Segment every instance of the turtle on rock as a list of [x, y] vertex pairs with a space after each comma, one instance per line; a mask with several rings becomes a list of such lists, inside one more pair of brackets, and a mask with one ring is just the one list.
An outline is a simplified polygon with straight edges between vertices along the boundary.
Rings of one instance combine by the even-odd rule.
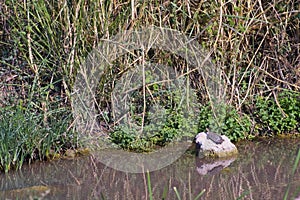
[[206, 132], [202, 132], [198, 133], [195, 137], [196, 149], [196, 156], [199, 157], [225, 157], [233, 155], [238, 153], [238, 151], [236, 147], [230, 140], [227, 136], [218, 134], [214, 132], [207, 130]]
[[207, 129], [207, 133], [206, 131], [207, 138], [214, 142], [216, 144], [222, 144], [222, 143], [224, 140], [221, 135], [218, 134], [210, 131]]

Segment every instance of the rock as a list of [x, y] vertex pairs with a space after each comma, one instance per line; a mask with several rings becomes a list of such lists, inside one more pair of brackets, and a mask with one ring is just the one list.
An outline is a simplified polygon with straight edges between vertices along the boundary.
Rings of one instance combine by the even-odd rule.
[[[228, 137], [224, 135], [220, 135], [221, 139], [223, 140], [218, 139], [217, 142], [211, 139], [212, 138], [208, 135], [212, 133], [208, 134], [204, 132], [200, 132], [195, 138], [196, 144], [196, 148], [197, 156], [204, 157], [226, 157], [234, 155], [238, 153], [238, 151], [235, 145], [230, 141]], [[216, 134], [215, 136], [219, 134], [213, 133]]]
[[65, 152], [63, 157], [67, 159], [70, 159], [75, 158], [76, 154], [76, 151], [72, 149], [67, 149], [66, 152]]
[[[26, 196], [29, 197], [34, 196], [34, 198], [28, 198], [31, 199], [45, 199], [45, 198], [51, 191], [52, 190], [51, 187], [42, 185], [35, 185], [37, 186], [33, 186], [16, 189], [8, 190], [4, 191], [4, 196], [11, 196], [11, 198], [4, 198], [7, 199], [14, 199], [17, 197], [21, 197], [25, 198]], [[3, 191], [0, 191], [1, 198], [3, 195]], [[20, 187], [19, 185], [18, 187]]]

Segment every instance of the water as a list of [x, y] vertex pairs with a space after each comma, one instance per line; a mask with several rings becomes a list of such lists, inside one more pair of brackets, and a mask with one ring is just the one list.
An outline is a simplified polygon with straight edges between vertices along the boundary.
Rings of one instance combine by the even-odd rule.
[[[261, 199], [284, 199], [286, 194], [288, 199], [300, 199], [300, 168], [298, 164], [294, 175], [292, 171], [299, 148], [300, 139], [269, 139], [252, 142], [244, 142], [237, 144], [240, 153], [238, 157], [225, 160], [212, 161], [212, 160], [205, 161], [196, 158], [192, 155], [186, 154], [172, 164], [158, 171], [150, 172], [152, 191], [154, 199], [162, 199], [164, 192], [167, 199], [177, 199], [174, 189], [176, 187], [182, 199], [192, 199], [198, 195], [201, 191], [205, 190], [201, 199]], [[60, 160], [49, 162], [39, 162], [23, 167], [22, 171], [12, 172], [5, 174], [0, 174], [0, 199], [28, 199], [32, 198], [47, 199], [140, 199], [149, 199], [149, 192], [147, 186], [146, 174], [129, 174], [112, 169], [105, 166], [92, 156], [87, 156], [69, 160]], [[224, 168], [222, 166], [229, 165]]]

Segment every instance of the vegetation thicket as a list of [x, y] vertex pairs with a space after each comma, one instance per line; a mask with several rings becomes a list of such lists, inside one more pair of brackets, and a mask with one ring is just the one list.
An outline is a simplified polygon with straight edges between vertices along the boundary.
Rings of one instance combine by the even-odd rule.
[[[109, 39], [116, 34], [129, 30], [136, 30], [153, 25], [177, 30], [198, 41], [206, 51], [211, 53], [212, 61], [221, 73], [221, 77], [224, 82], [222, 92], [226, 94], [225, 103], [213, 104], [208, 91], [200, 74], [190, 69], [188, 65], [183, 59], [168, 52], [157, 50], [146, 53], [145, 59], [171, 67], [178, 72], [187, 74], [197, 95], [197, 121], [184, 115], [176, 91], [170, 92], [163, 83], [151, 87], [145, 92], [136, 90], [131, 109], [132, 119], [146, 128], [151, 133], [146, 136], [139, 136], [130, 126], [122, 127], [112, 118], [111, 107], [113, 101], [111, 94], [116, 82], [120, 79], [122, 74], [136, 64], [140, 64], [141, 51], [134, 51], [120, 57], [106, 69], [105, 76], [100, 78], [97, 90], [97, 108], [106, 114], [98, 119], [112, 130], [110, 134], [111, 140], [123, 148], [138, 151], [146, 151], [158, 145], [164, 145], [183, 136], [190, 136], [209, 127], [214, 130], [220, 131], [235, 140], [254, 137], [258, 135], [273, 135], [285, 133], [295, 133], [300, 131], [300, 47], [299, 43], [300, 39], [300, 2], [295, 0], [280, 1], [234, 1], [220, 0], [216, 1], [178, 0], [173, 1], [157, 0], [142, 1], [138, 0], [114, 0], [32, 1], [9, 0], [0, 2], [0, 115], [0, 170], [7, 171], [13, 168], [19, 169], [24, 161], [31, 161], [35, 159], [50, 159], [70, 148], [78, 148], [81, 144], [74, 127], [74, 120], [71, 114], [71, 102], [72, 90], [78, 70], [90, 51], [100, 43], [102, 38]], [[169, 118], [160, 130], [147, 125], [146, 107], [154, 104], [147, 105], [143, 102], [162, 102]], [[223, 116], [221, 121], [216, 120], [215, 108]], [[189, 133], [176, 132], [184, 126]]]

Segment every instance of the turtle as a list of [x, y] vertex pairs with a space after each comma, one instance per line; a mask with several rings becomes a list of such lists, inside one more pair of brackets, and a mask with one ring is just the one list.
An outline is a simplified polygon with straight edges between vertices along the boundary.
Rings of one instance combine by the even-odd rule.
[[224, 140], [221, 135], [217, 134], [218, 133], [210, 132], [208, 129], [206, 133], [208, 139], [209, 139], [215, 143], [216, 144], [221, 144]]

